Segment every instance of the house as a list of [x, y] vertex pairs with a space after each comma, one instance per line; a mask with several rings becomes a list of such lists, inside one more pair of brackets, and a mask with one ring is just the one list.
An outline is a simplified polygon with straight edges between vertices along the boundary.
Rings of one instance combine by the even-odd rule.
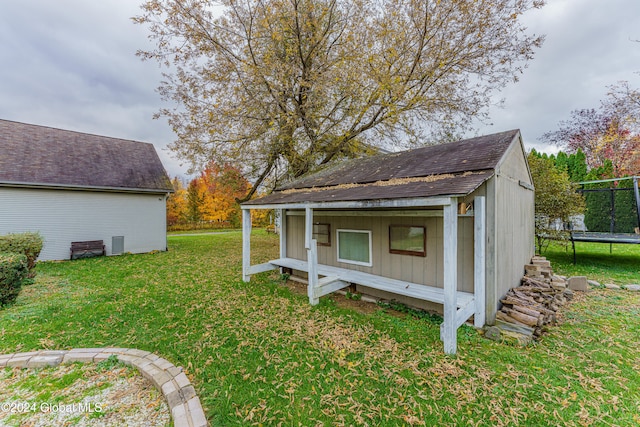
[[[444, 315], [441, 336], [446, 354], [456, 353], [456, 330], [473, 315], [475, 327], [494, 323], [501, 297], [520, 282], [524, 268], [534, 254], [534, 190], [519, 129], [505, 132], [449, 143], [348, 161], [299, 179], [266, 196], [243, 203], [243, 279], [247, 282], [252, 274], [279, 268], [290, 269], [293, 273], [307, 275], [309, 302], [316, 305], [319, 297], [352, 284], [361, 292], [420, 306], [439, 309]], [[281, 219], [280, 258], [257, 265], [250, 265], [251, 209], [276, 209]]]
[[104, 240], [107, 256], [126, 252], [139, 253], [166, 249], [166, 196], [173, 188], [152, 144], [88, 134], [4, 120], [0, 120], [0, 234], [38, 230], [44, 238], [44, 247], [40, 255], [39, 260], [56, 260], [69, 259], [71, 242], [79, 241]]

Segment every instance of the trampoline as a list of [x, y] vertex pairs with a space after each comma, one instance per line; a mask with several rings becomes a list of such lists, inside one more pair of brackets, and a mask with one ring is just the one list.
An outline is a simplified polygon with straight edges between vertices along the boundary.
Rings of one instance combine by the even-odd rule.
[[611, 253], [613, 244], [640, 244], [640, 193], [639, 186], [640, 176], [622, 178], [580, 182], [578, 191], [585, 197], [586, 209], [582, 223], [579, 227], [572, 223], [570, 227], [570, 236], [572, 243], [574, 265], [576, 261], [576, 253], [575, 242], [609, 243]]

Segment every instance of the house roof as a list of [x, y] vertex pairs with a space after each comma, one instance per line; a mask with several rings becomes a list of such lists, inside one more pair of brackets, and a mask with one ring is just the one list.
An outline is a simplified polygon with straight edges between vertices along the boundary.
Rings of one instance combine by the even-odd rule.
[[249, 201], [246, 205], [259, 205], [391, 199], [444, 196], [459, 196], [471, 193], [494, 174], [495, 169], [505, 153], [519, 133], [519, 129], [438, 145], [433, 145], [406, 151], [351, 160], [301, 178], [279, 188], [270, 195]]
[[0, 120], [0, 186], [50, 187], [141, 192], [164, 192], [173, 191], [172, 185], [152, 144], [83, 133], [4, 120]]

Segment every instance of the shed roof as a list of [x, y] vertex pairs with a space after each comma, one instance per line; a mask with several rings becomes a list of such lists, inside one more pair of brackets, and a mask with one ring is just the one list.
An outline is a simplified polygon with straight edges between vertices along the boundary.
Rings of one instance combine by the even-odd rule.
[[519, 129], [444, 144], [433, 145], [406, 151], [351, 160], [299, 179], [279, 188], [270, 195], [247, 202], [246, 205], [262, 205], [343, 201], [355, 201], [443, 196], [457, 196], [469, 194], [490, 178], [507, 150], [519, 134]]
[[4, 120], [0, 120], [0, 186], [24, 186], [55, 187], [119, 191], [146, 192], [166, 192], [174, 189], [152, 144], [89, 134]]

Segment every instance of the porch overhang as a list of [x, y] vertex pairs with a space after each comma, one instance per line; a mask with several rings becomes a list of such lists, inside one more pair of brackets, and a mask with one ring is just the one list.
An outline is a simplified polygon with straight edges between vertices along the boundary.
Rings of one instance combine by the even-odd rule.
[[[441, 327], [441, 336], [446, 354], [455, 354], [457, 350], [457, 329], [473, 315], [475, 327], [483, 327], [485, 320], [485, 269], [486, 213], [485, 198], [481, 196], [474, 197], [474, 291], [471, 302], [460, 305], [460, 298], [465, 296], [458, 291], [457, 257], [458, 245], [458, 196], [439, 196], [418, 198], [355, 201], [275, 203], [271, 204], [254, 204], [246, 203], [242, 205], [243, 221], [243, 281], [248, 282], [253, 274], [276, 269], [294, 261], [287, 258], [286, 242], [287, 230], [285, 217], [287, 210], [303, 210], [305, 218], [305, 233], [304, 238], [308, 261], [295, 261], [306, 265], [302, 270], [308, 272], [308, 297], [311, 305], [317, 305], [320, 297], [359, 280], [350, 270], [319, 265], [317, 257], [317, 243], [312, 234], [314, 210], [401, 209], [429, 208], [442, 212], [444, 229], [443, 251], [444, 267], [444, 276], [443, 289], [425, 285], [404, 283], [398, 286], [397, 280], [368, 274], [361, 284], [383, 290], [399, 293], [407, 293], [403, 289], [412, 287], [425, 288], [417, 292], [421, 299], [442, 304], [444, 308], [444, 321]], [[252, 228], [251, 217], [251, 209], [276, 209], [281, 217], [280, 236], [280, 259], [257, 265], [251, 265], [250, 237]]]
[[241, 209], [304, 209], [308, 208], [315, 209], [364, 209], [387, 208], [402, 208], [425, 207], [441, 207], [451, 204], [452, 196], [439, 196], [437, 197], [427, 197], [404, 199], [389, 199], [356, 201], [335, 201], [305, 202], [258, 204], [251, 204], [251, 202], [247, 202], [241, 205]]
[[407, 178], [394, 178], [380, 181], [335, 185], [331, 186], [279, 189], [270, 194], [244, 203], [241, 207], [252, 209], [270, 209], [275, 208], [296, 209], [310, 207], [315, 209], [346, 208], [407, 207], [432, 206], [444, 206], [451, 197], [461, 197], [470, 194], [494, 175], [494, 170], [480, 170], [454, 174], [446, 174]]

